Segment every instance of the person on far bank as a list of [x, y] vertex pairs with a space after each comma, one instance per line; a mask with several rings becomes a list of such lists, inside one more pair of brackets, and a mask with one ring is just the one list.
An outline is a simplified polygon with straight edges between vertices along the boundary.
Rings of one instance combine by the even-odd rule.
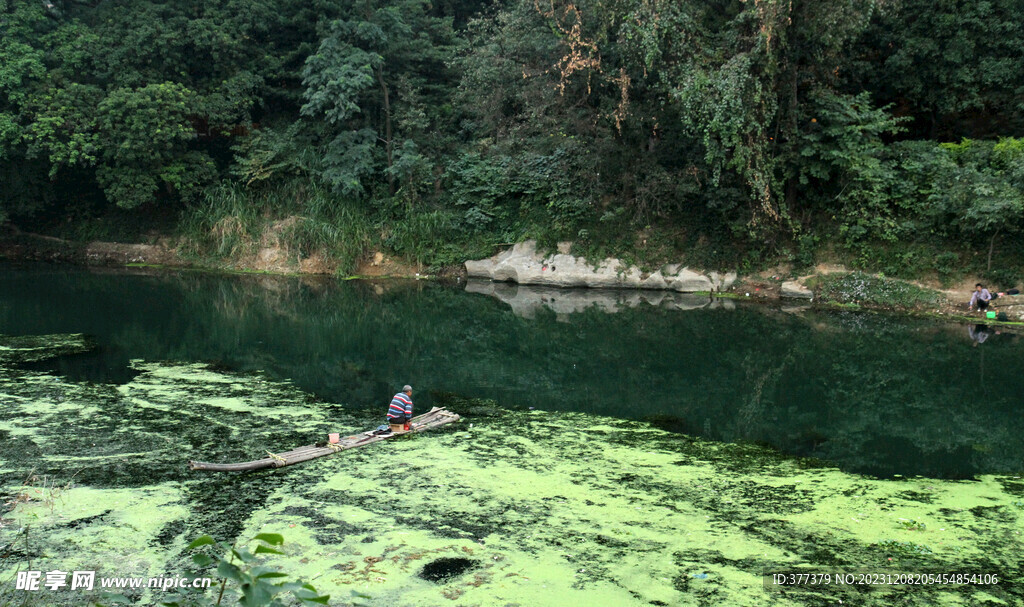
[[979, 311], [985, 311], [988, 307], [989, 303], [993, 298], [992, 294], [980, 283], [977, 283], [968, 306], [969, 311], [976, 305]]
[[413, 403], [411, 399], [412, 393], [412, 386], [405, 385], [402, 390], [394, 396], [390, 404], [387, 416], [387, 423], [389, 424], [391, 431], [396, 433], [410, 430], [410, 422], [412, 417], [413, 407]]

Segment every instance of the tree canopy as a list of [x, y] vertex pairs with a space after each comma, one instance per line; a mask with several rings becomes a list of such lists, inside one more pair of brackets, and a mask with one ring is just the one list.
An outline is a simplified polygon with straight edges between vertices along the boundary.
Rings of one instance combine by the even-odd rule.
[[214, 4], [190, 0], [0, 0], [0, 217], [17, 222], [115, 206], [147, 214], [160, 207], [189, 212], [229, 188], [256, 201], [300, 183], [326, 193], [330, 205], [359, 210], [393, 242], [411, 219], [442, 227], [422, 236], [493, 244], [521, 238], [568, 239], [592, 248], [658, 233], [741, 240], [760, 250], [813, 249], [815, 242], [833, 237], [853, 251], [870, 243], [944, 238], [991, 246], [999, 235], [1023, 229], [1020, 140], [1024, 133], [1024, 3], [1012, 0], [679, 0], [452, 0], [434, 3], [423, 0], [231, 0]]

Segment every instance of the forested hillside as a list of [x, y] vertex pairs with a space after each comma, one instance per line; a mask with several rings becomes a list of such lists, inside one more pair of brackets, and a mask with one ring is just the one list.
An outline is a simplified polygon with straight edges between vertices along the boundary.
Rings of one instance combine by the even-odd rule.
[[496, 245], [534, 236], [547, 243], [569, 238], [583, 254], [615, 254], [650, 263], [684, 256], [696, 264], [751, 268], [776, 259], [806, 265], [825, 254], [889, 273], [950, 275], [972, 269], [1005, 280], [1023, 258], [1014, 244], [1024, 224], [1024, 121], [1024, 0], [495, 0], [222, 0], [0, 0], [0, 221], [71, 237], [117, 236], [115, 225], [173, 230], [199, 255], [232, 256], [258, 240], [274, 224], [301, 255], [319, 250], [340, 259], [346, 271], [367, 251], [379, 249], [435, 266], [495, 252]]

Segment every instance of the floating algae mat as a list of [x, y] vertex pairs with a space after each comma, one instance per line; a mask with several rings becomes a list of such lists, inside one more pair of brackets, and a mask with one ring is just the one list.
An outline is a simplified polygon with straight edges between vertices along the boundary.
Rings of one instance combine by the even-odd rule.
[[59, 335], [0, 336], [0, 365], [15, 364], [37, 362], [67, 354], [81, 353], [89, 350], [90, 346], [87, 339], [81, 334]]
[[[976, 481], [872, 480], [808, 462], [782, 457], [763, 448], [688, 440], [638, 423], [576, 415], [523, 412], [505, 414], [437, 438], [396, 443], [385, 454], [357, 453], [342, 470], [324, 462], [298, 484], [279, 489], [250, 521], [247, 532], [278, 531], [292, 540], [301, 575], [332, 591], [354, 587], [381, 605], [489, 604], [555, 605], [691, 605], [844, 604], [934, 604], [973, 604], [987, 595], [1011, 605], [1024, 597], [1020, 566], [1024, 481], [986, 476]], [[761, 574], [778, 571], [932, 570], [999, 573], [998, 586], [892, 589], [845, 588], [766, 591]], [[456, 565], [462, 572], [450, 577], [435, 573]]]
[[[0, 532], [0, 605], [25, 598], [13, 588], [16, 570], [96, 569], [98, 576], [203, 576], [188, 560], [187, 542], [205, 533], [230, 542], [264, 532], [282, 533], [285, 554], [268, 558], [267, 564], [311, 583], [342, 605], [356, 592], [370, 605], [839, 605], [1014, 605], [1023, 602], [1024, 482], [1020, 477], [983, 475], [971, 480], [904, 478], [881, 480], [843, 472], [817, 461], [792, 458], [763, 447], [692, 439], [642, 423], [584, 414], [503, 410], [484, 404], [449, 431], [402, 438], [303, 465], [247, 475], [189, 474], [185, 463], [196, 452], [227, 459], [285, 445], [335, 429], [364, 427], [371, 417], [354, 415], [261, 375], [220, 372], [200, 364], [135, 362], [137, 376], [121, 386], [76, 382], [13, 366], [14, 354], [0, 366], [0, 492], [6, 505]], [[765, 585], [763, 574], [784, 571], [961, 573], [998, 576], [998, 584], [897, 587], [845, 585], [775, 589]], [[41, 604], [81, 605], [88, 593], [40, 590]], [[125, 592], [141, 605], [159, 602], [159, 590]], [[53, 336], [53, 344], [81, 343], [75, 336]], [[43, 347], [38, 341], [24, 356], [37, 360]]]

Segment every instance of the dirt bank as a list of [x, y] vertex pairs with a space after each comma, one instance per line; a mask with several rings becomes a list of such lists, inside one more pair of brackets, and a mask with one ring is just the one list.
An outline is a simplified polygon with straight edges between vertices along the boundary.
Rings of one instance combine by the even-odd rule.
[[[123, 243], [96, 241], [85, 243], [71, 241], [53, 237], [10, 230], [0, 236], [0, 259], [16, 261], [42, 261], [80, 265], [115, 267], [130, 265], [149, 265], [173, 268], [201, 268], [221, 270], [260, 272], [282, 274], [337, 275], [338, 263], [328, 255], [317, 251], [304, 257], [291, 252], [278, 242], [267, 242], [253, 254], [231, 259], [219, 259], [186, 254], [177, 241], [168, 237], [157, 238], [154, 244]], [[355, 276], [379, 278], [392, 277], [413, 277], [426, 275], [427, 269], [421, 264], [408, 263], [378, 251], [369, 255], [356, 266]]]

